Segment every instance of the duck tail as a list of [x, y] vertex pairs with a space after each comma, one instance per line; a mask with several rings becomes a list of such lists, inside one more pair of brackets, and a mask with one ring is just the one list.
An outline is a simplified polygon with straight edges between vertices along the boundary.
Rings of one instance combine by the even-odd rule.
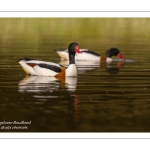
[[36, 59], [28, 58], [23, 58], [25, 59], [21, 59], [17, 60], [18, 63], [23, 60], [26, 61], [34, 60]]

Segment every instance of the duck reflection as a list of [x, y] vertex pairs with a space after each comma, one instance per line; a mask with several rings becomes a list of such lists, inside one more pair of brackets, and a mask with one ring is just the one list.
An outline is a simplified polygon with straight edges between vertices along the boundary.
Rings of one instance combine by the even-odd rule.
[[[123, 67], [124, 69], [125, 64], [128, 64], [137, 62], [136, 60], [128, 59], [122, 59], [116, 58], [112, 58], [111, 61], [104, 62], [92, 61], [76, 60], [77, 70], [78, 70], [78, 74], [83, 74], [91, 70], [91, 71], [94, 70], [98, 69], [99, 68], [103, 68], [102, 71], [106, 71], [107, 72], [111, 75], [117, 75], [120, 71]], [[69, 63], [69, 61], [67, 60], [61, 59], [63, 60], [60, 60], [59, 64], [64, 66], [67, 67]], [[104, 69], [106, 70], [103, 70]]]
[[78, 109], [79, 105], [80, 95], [76, 94], [72, 92], [70, 92], [68, 99], [69, 100], [68, 103], [69, 104], [68, 107], [69, 112], [70, 116], [70, 121], [71, 121], [75, 122], [79, 120], [79, 113]]
[[[77, 68], [78, 72], [78, 74], [82, 74], [88, 71], [97, 69], [101, 67], [102, 68], [106, 68], [106, 71], [111, 73], [114, 72], [118, 73], [120, 71], [120, 67], [121, 69], [124, 65], [126, 61], [125, 61], [121, 59], [113, 59], [113, 61], [106, 62], [102, 62], [100, 63], [96, 61], [76, 61]], [[64, 66], [67, 67], [69, 63], [69, 61], [67, 60], [61, 60], [59, 63], [59, 64]]]
[[137, 61], [130, 59], [123, 59], [125, 60], [119, 59], [111, 59], [114, 61], [110, 62], [107, 62], [106, 67], [106, 72], [109, 72], [111, 74], [115, 74], [119, 73], [120, 69], [124, 67], [125, 65], [126, 63], [126, 65], [130, 63], [136, 63]]
[[[56, 99], [59, 100], [54, 102], [60, 103], [59, 102], [61, 103], [60, 99], [62, 99], [66, 100], [65, 97], [66, 94], [67, 93], [68, 97], [67, 96], [68, 102], [68, 115], [71, 120], [69, 121], [73, 122], [71, 121], [75, 122], [78, 121], [79, 116], [78, 115], [78, 110], [79, 98], [80, 98], [79, 94], [76, 94], [77, 81], [77, 77], [61, 77], [57, 78], [53, 77], [35, 76], [27, 76], [22, 80], [20, 81], [18, 87], [18, 91], [22, 93], [28, 93], [38, 100], [43, 99], [41, 100], [54, 98], [56, 101]], [[64, 93], [62, 95], [61, 90], [63, 90]], [[43, 102], [46, 104], [49, 102], [47, 101]], [[66, 92], [64, 90], [68, 91]], [[48, 105], [44, 106], [47, 107], [47, 106]], [[44, 107], [43, 110], [44, 112]]]
[[76, 89], [77, 83], [77, 77], [52, 77], [36, 76], [26, 76], [24, 79], [19, 82], [19, 87], [18, 91], [23, 93], [24, 92], [29, 92], [33, 93], [40, 92], [48, 92], [53, 93], [51, 92], [56, 91], [60, 89], [61, 88], [65, 88], [69, 91], [73, 91], [73, 93]]
[[109, 72], [111, 74], [115, 74], [119, 73], [120, 69], [123, 67], [124, 67], [125, 62], [123, 61], [118, 61], [116, 65], [116, 62], [107, 63], [106, 68], [106, 72]]
[[[96, 61], [85, 61], [79, 60], [81, 61], [76, 61], [77, 71], [78, 69], [78, 74], [82, 74], [86, 72], [86, 71], [93, 70], [100, 67], [100, 63]], [[66, 67], [69, 65], [69, 61], [67, 60], [60, 60], [59, 64]]]

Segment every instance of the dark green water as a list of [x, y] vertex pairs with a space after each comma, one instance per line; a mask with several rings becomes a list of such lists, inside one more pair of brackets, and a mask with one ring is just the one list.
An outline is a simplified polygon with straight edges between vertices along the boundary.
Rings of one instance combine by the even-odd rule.
[[[0, 132], [150, 132], [150, 69], [149, 65], [150, 61], [149, 51], [150, 45], [149, 40], [149, 36], [136, 36], [135, 33], [130, 32], [131, 38], [128, 34], [128, 37], [117, 34], [114, 37], [110, 36], [100, 36], [92, 34], [84, 38], [73, 34], [69, 35], [62, 33], [59, 35], [53, 33], [53, 36], [44, 38], [44, 34], [40, 34], [38, 41], [34, 42], [34, 36], [26, 38], [19, 33], [19, 35], [14, 33], [13, 34], [9, 31], [6, 35], [1, 35], [0, 50]], [[76, 62], [78, 66], [78, 78], [66, 78], [65, 81], [60, 80], [50, 77], [39, 77], [33, 76], [27, 77], [21, 67], [17, 62], [18, 59], [28, 57], [64, 64], [68, 62], [61, 62], [59, 56], [52, 51], [57, 48], [65, 48], [73, 41], [80, 43], [80, 48], [88, 48], [93, 50], [104, 56], [106, 50], [111, 47], [118, 47], [127, 60], [124, 64], [119, 63], [114, 61], [112, 64], [101, 63], [103, 64], [94, 64], [91, 62]], [[107, 30], [108, 27], [103, 29]], [[131, 29], [130, 25], [128, 28]], [[25, 124], [26, 122], [30, 124]]]

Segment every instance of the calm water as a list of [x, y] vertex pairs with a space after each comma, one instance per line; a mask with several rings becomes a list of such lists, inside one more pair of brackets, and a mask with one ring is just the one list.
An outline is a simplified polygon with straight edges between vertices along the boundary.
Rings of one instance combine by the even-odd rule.
[[[150, 61], [149, 50], [150, 46], [148, 37], [144, 38], [135, 37], [131, 39], [126, 39], [118, 37], [113, 39], [104, 37], [102, 38], [95, 37], [82, 39], [78, 40], [77, 38], [68, 38], [64, 39], [57, 36], [50, 41], [47, 39], [41, 39], [41, 43], [37, 45], [31, 42], [30, 39], [26, 40], [19, 37], [9, 41], [4, 41], [0, 43], [0, 132], [150, 132], [150, 69], [149, 65]], [[114, 46], [120, 48], [122, 53], [126, 59], [125, 63], [116, 62], [115, 56], [112, 64], [101, 63], [103, 64], [97, 64], [93, 62], [77, 62], [78, 72], [78, 77], [74, 78], [68, 77], [64, 79], [58, 79], [50, 77], [26, 76], [20, 65], [17, 62], [18, 59], [26, 57], [59, 63], [67, 67], [68, 61], [61, 61], [58, 55], [53, 52], [53, 49], [67, 47], [70, 42], [75, 41], [80, 43], [80, 48], [89, 48], [104, 56], [106, 49]], [[100, 43], [96, 41], [104, 41]]]

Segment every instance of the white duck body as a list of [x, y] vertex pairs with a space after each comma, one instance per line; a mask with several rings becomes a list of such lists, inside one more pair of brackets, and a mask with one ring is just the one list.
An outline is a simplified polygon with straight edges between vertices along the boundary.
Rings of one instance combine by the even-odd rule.
[[[91, 61], [95, 60], [93, 61], [100, 61], [100, 55], [94, 52], [87, 49], [80, 49], [81, 53], [81, 54], [76, 53], [75, 58], [75, 60], [80, 60]], [[68, 60], [69, 59], [68, 54], [68, 49], [64, 50], [55, 50], [56, 53], [60, 56], [62, 60], [64, 59]]]
[[[101, 56], [97, 53], [93, 51], [86, 49], [80, 49], [81, 53], [82, 54], [77, 54], [76, 52], [75, 59], [77, 61], [88, 61], [103, 62], [110, 62], [108, 63], [112, 62], [112, 58], [110, 57], [115, 56], [117, 56], [123, 60], [124, 60], [124, 57], [120, 52], [118, 48], [109, 48], [111, 49], [107, 50], [105, 56]], [[69, 59], [68, 54], [68, 49], [64, 49], [66, 50], [55, 50], [55, 52], [59, 55], [62, 60], [65, 60], [63, 59], [67, 60]]]
[[58, 64], [50, 62], [42, 61], [38, 60], [34, 60], [29, 58], [22, 59], [17, 62], [22, 66], [22, 67], [26, 73], [26, 74], [30, 75], [47, 76], [56, 76], [54, 77], [63, 76], [77, 76], [77, 69], [75, 63], [75, 53], [80, 53], [79, 47], [78, 43], [73, 42], [73, 43], [70, 44], [68, 48], [69, 50], [69, 65], [67, 69], [64, 67], [62, 67]]
[[[57, 76], [59, 72], [58, 71], [57, 72], [50, 69], [49, 69], [50, 67], [48, 66], [52, 66], [52, 67], [57, 69], [55, 70], [58, 70], [57, 68], [63, 68], [59, 70], [62, 70], [64, 68], [59, 65], [59, 64], [48, 62], [36, 60], [22, 60], [20, 61], [19, 62], [23, 69], [26, 73], [27, 75], [31, 75], [46, 76]], [[65, 71], [65, 76], [77, 76], [77, 69], [76, 64], [70, 64], [66, 70], [64, 67]], [[46, 67], [47, 65], [47, 68], [41, 67], [41, 64]], [[34, 67], [33, 65], [34, 63]]]
[[76, 64], [70, 64], [66, 70], [65, 69], [66, 75], [67, 76], [77, 76], [77, 69]]
[[[58, 74], [58, 72], [51, 70], [47, 68], [40, 67], [39, 65], [42, 64], [53, 66], [60, 67], [58, 64], [50, 62], [35, 60], [23, 60], [19, 61], [20, 64], [26, 73], [26, 74], [30, 75], [34, 75], [47, 76], [56, 76], [54, 75]], [[33, 65], [34, 63], [34, 67]]]

